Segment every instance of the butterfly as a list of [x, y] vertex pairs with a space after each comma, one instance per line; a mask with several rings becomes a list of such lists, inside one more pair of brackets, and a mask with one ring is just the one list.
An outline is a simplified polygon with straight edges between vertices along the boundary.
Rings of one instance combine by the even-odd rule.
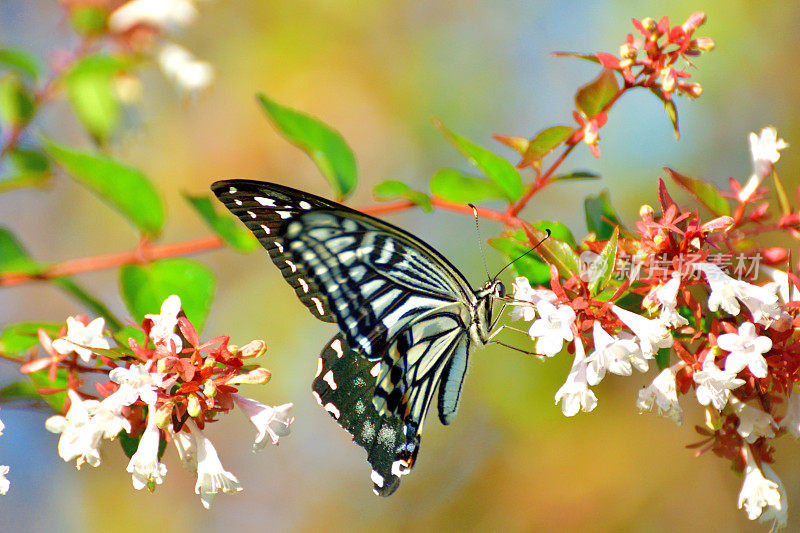
[[438, 417], [444, 425], [450, 424], [456, 416], [470, 353], [490, 342], [494, 328], [493, 301], [506, 295], [503, 283], [491, 279], [475, 292], [462, 273], [430, 245], [400, 228], [330, 200], [278, 184], [248, 180], [217, 181], [211, 187], [217, 198], [253, 232], [303, 304], [320, 320], [337, 324], [341, 331], [322, 349], [312, 390], [317, 402], [366, 450], [375, 494], [389, 497], [415, 465], [426, 414], [438, 388]]

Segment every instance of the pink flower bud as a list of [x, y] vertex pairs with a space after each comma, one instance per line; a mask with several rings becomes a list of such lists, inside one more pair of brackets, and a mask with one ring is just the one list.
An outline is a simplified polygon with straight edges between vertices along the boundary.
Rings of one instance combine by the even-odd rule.
[[239, 357], [244, 358], [253, 358], [258, 357], [265, 353], [266, 349], [266, 343], [262, 340], [254, 340], [239, 349]]
[[682, 26], [683, 31], [687, 33], [691, 33], [695, 29], [705, 23], [706, 19], [706, 15], [703, 11], [699, 11], [692, 14]]
[[245, 374], [241, 374], [233, 377], [226, 382], [227, 385], [244, 384], [264, 384], [268, 382], [272, 374], [267, 369], [259, 367]]
[[702, 37], [694, 40], [693, 43], [693, 47], [705, 52], [712, 51], [715, 47], [715, 43], [712, 38]]

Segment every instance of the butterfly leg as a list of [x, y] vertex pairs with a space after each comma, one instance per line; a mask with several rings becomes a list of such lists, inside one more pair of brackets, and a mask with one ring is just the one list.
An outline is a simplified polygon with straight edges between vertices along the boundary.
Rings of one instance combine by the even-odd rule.
[[537, 353], [537, 352], [525, 350], [499, 341], [494, 340], [486, 343], [487, 345], [491, 344], [495, 344], [500, 345], [518, 352], [523, 353], [529, 355], [533, 355], [537, 357], [542, 361], [546, 360], [546, 356]]

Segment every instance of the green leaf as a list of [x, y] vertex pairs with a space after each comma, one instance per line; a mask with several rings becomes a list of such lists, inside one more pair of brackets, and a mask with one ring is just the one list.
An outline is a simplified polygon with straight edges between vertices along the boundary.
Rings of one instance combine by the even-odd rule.
[[616, 226], [621, 226], [620, 220], [610, 202], [608, 190], [603, 190], [597, 196], [591, 195], [587, 196], [584, 203], [587, 228], [589, 232], [594, 232], [598, 240], [605, 240], [610, 238]]
[[553, 126], [540, 131], [530, 142], [527, 149], [524, 154], [520, 167], [526, 166], [539, 161], [548, 154], [567, 140], [572, 135], [574, 128], [567, 126]]
[[34, 97], [29, 88], [24, 84], [19, 76], [10, 72], [0, 79], [0, 124], [5, 128], [13, 129], [21, 127], [27, 123], [33, 115], [34, 109]]
[[573, 180], [586, 179], [599, 179], [601, 176], [597, 174], [590, 171], [582, 170], [578, 170], [565, 174], [557, 175], [550, 178], [550, 182]]
[[587, 118], [592, 118], [602, 111], [605, 106], [609, 103], [619, 90], [618, 83], [614, 71], [607, 68], [603, 68], [598, 76], [593, 80], [587, 84], [579, 88], [575, 95], [575, 100], [576, 108]]
[[669, 365], [671, 347], [659, 349], [655, 356], [655, 360], [660, 371], [670, 366]]
[[89, 36], [97, 34], [101, 32], [106, 28], [107, 14], [105, 10], [97, 6], [86, 5], [84, 6], [77, 6], [72, 9], [70, 13], [70, 20], [75, 30], [80, 34], [85, 36]]
[[146, 314], [158, 314], [164, 300], [172, 294], [179, 295], [183, 310], [198, 332], [201, 331], [210, 310], [216, 283], [213, 273], [203, 264], [190, 259], [164, 259], [145, 265], [127, 265], [120, 268], [119, 274], [120, 292], [129, 311], [137, 322], [141, 322]]
[[619, 228], [615, 227], [612, 235], [608, 242], [602, 251], [598, 260], [600, 269], [599, 272], [595, 272], [595, 276], [589, 285], [590, 294], [595, 295], [604, 289], [613, 275], [614, 269], [616, 265], [616, 259], [618, 243]]
[[556, 57], [568, 57], [581, 59], [595, 63], [599, 64], [600, 62], [595, 54], [585, 54], [574, 52], [552, 52], [552, 55]]
[[535, 250], [547, 263], [555, 265], [561, 277], [565, 279], [580, 275], [580, 262], [579, 258], [571, 246], [566, 242], [560, 240], [552, 236], [548, 238], [545, 232], [535, 227], [527, 226], [524, 229], [532, 245], [542, 242]]
[[[65, 368], [58, 368], [56, 372], [56, 377], [55, 381], [51, 381], [47, 369], [40, 371], [28, 374], [28, 377], [36, 388], [66, 389], [67, 385], [67, 373]], [[59, 392], [40, 396], [52, 407], [55, 412], [61, 412], [66, 396], [66, 392]]]
[[376, 185], [373, 189], [373, 195], [377, 200], [382, 201], [400, 198], [408, 200], [422, 209], [426, 212], [432, 211], [432, 206], [430, 197], [424, 193], [412, 189], [409, 185], [399, 181], [393, 180], [388, 180]]
[[716, 216], [730, 216], [730, 206], [728, 202], [716, 189], [713, 185], [704, 181], [683, 175], [665, 166], [664, 169], [672, 178], [677, 183], [691, 194]]
[[255, 249], [258, 245], [257, 239], [236, 220], [225, 213], [218, 212], [210, 198], [203, 196], [195, 196], [184, 194], [184, 197], [211, 229], [219, 236], [230, 246], [236, 250], [245, 253], [249, 252]]
[[36, 389], [30, 381], [18, 381], [5, 386], [0, 389], [0, 404], [5, 404], [13, 402], [31, 401], [38, 402], [42, 400], [42, 396], [38, 393]]
[[42, 66], [40, 62], [36, 56], [25, 50], [13, 47], [0, 47], [0, 65], [7, 67], [25, 76], [34, 81], [39, 77]]
[[480, 170], [502, 190], [505, 198], [513, 202], [517, 200], [522, 196], [523, 190], [520, 174], [510, 162], [464, 137], [450, 131], [440, 122], [436, 121], [435, 125], [450, 142], [476, 167]]
[[137, 170], [105, 156], [74, 151], [43, 138], [43, 142], [49, 155], [75, 180], [93, 192], [123, 214], [146, 235], [152, 237], [160, 233], [164, 220], [164, 208], [161, 198], [152, 184], [144, 174]]
[[[0, 227], [0, 272], [25, 272], [31, 274], [36, 274], [44, 270], [47, 266], [32, 259], [23, 245], [10, 230]], [[96, 314], [105, 317], [108, 327], [114, 330], [120, 328], [120, 322], [107, 307], [67, 276], [50, 279], [50, 282], [70, 295]]]
[[572, 233], [566, 225], [560, 222], [543, 220], [530, 224], [534, 227], [542, 231], [550, 229], [552, 238], [565, 242], [573, 248], [576, 248], [576, 242]]
[[143, 345], [145, 340], [145, 334], [141, 329], [131, 326], [125, 326], [115, 333], [113, 336], [117, 344], [115, 351], [125, 354], [133, 355], [133, 353], [129, 346], [129, 339], [133, 338], [139, 345]]
[[283, 106], [275, 102], [262, 93], [258, 93], [258, 99], [275, 127], [287, 140], [307, 153], [315, 163], [336, 193], [337, 197], [344, 198], [351, 193], [357, 183], [357, 169], [354, 154], [340, 133], [314, 117], [288, 107]]
[[0, 181], [0, 192], [4, 192], [10, 190], [23, 187], [34, 186], [40, 187], [45, 185], [51, 176], [49, 161], [41, 151], [22, 149], [17, 148], [9, 150], [7, 157], [10, 164], [8, 175], [9, 177]]
[[455, 169], [446, 168], [437, 170], [431, 178], [430, 186], [432, 194], [437, 197], [453, 202], [462, 204], [479, 202], [486, 199], [506, 199], [506, 194], [498, 185], [482, 178], [467, 174]]
[[39, 344], [38, 335], [38, 330], [41, 329], [45, 330], [51, 338], [55, 338], [61, 328], [61, 324], [45, 322], [22, 322], [20, 323], [12, 324], [5, 327], [0, 334], [0, 353], [7, 356], [16, 357], [27, 356], [31, 350]]
[[119, 124], [121, 115], [121, 105], [112, 85], [113, 77], [130, 66], [130, 62], [121, 58], [102, 54], [98, 54], [85, 57], [77, 62], [68, 72], [65, 77], [66, 90], [69, 101], [76, 115], [80, 121], [97, 142], [102, 144], [110, 138]]
[[519, 240], [526, 241], [524, 231], [520, 230], [512, 235], [515, 238], [508, 238], [504, 237], [489, 239], [489, 244], [496, 249], [505, 254], [509, 261], [513, 261], [512, 267], [516, 273], [529, 279], [530, 283], [534, 286], [550, 282], [550, 270], [548, 265], [540, 259], [533, 253], [529, 253], [525, 255], [530, 249], [529, 245], [524, 244]]

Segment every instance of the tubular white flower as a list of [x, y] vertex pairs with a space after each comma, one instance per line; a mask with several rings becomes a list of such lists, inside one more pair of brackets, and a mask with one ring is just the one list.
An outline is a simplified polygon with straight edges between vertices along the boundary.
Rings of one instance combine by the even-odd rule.
[[788, 147], [788, 145], [783, 139], [779, 139], [777, 135], [777, 130], [773, 127], [766, 127], [761, 130], [760, 135], [751, 132], [749, 135], [749, 141], [753, 168], [753, 172], [747, 183], [740, 191], [738, 195], [739, 200], [743, 202], [749, 199], [761, 183], [770, 173], [773, 165], [779, 160], [780, 155], [779, 151]]
[[195, 487], [195, 493], [200, 495], [203, 507], [208, 509], [215, 495], [220, 492], [227, 493], [234, 493], [242, 490], [237, 478], [232, 473], [225, 471], [212, 444], [199, 429], [191, 419], [188, 425], [193, 435], [197, 448], [197, 471], [198, 477]]
[[780, 498], [778, 504], [769, 503], [758, 518], [759, 522], [771, 522], [770, 533], [777, 531], [786, 527], [788, 518], [788, 498], [783, 484], [780, 479], [771, 468], [770, 466], [765, 463], [761, 467], [763, 475], [769, 480], [777, 485]]
[[783, 302], [787, 303], [791, 301], [796, 301], [800, 300], [800, 293], [798, 290], [790, 280], [787, 273], [781, 270], [762, 265], [759, 268], [768, 275], [774, 282], [778, 284], [778, 294]]
[[170, 428], [170, 433], [179, 456], [180, 461], [183, 467], [196, 473], [198, 464], [197, 461], [197, 447], [193, 433], [181, 431], [175, 434]]
[[199, 60], [188, 50], [174, 43], [168, 43], [163, 45], [159, 52], [158, 59], [159, 65], [166, 77], [175, 83], [180, 89], [190, 92], [196, 92], [209, 86], [213, 80], [213, 69], [209, 63]]
[[552, 303], [557, 300], [556, 294], [549, 290], [536, 290], [531, 287], [528, 278], [519, 275], [512, 284], [514, 297], [513, 307], [511, 311], [511, 320], [517, 320], [532, 321], [536, 315], [535, 305], [542, 300]]
[[253, 446], [253, 452], [259, 451], [264, 448], [267, 442], [266, 437], [269, 436], [272, 444], [277, 445], [280, 437], [284, 437], [290, 435], [290, 426], [295, 419], [289, 413], [294, 404], [289, 403], [274, 407], [266, 405], [252, 399], [236, 394], [232, 394], [234, 401], [257, 429], [258, 433]]
[[611, 309], [628, 328], [635, 334], [641, 348], [642, 353], [649, 358], [653, 357], [658, 349], [671, 347], [673, 343], [673, 339], [671, 334], [663, 322], [657, 319], [648, 319], [635, 313], [626, 310], [612, 304]]
[[159, 461], [158, 454], [160, 439], [160, 432], [155, 422], [154, 412], [151, 410], [148, 414], [147, 426], [140, 440], [137, 450], [131, 458], [126, 470], [132, 474], [132, 483], [135, 490], [140, 490], [144, 487], [162, 483], [167, 471], [166, 465]]
[[721, 411], [727, 403], [730, 395], [730, 391], [737, 388], [745, 383], [744, 380], [736, 378], [737, 372], [721, 370], [716, 366], [712, 356], [708, 355], [703, 364], [703, 370], [693, 373], [693, 379], [697, 385], [696, 390], [697, 399], [700, 404], [705, 406], [712, 404], [717, 410]]
[[780, 426], [784, 428], [796, 439], [800, 438], [800, 394], [795, 386], [793, 387], [790, 395], [787, 401], [787, 410], [785, 416], [781, 421]]
[[82, 400], [71, 388], [68, 392], [71, 402], [71, 406], [66, 416], [53, 416], [47, 419], [45, 426], [47, 430], [53, 433], [61, 433], [58, 445], [58, 451], [63, 460], [67, 462], [77, 457], [76, 466], [79, 470], [85, 462], [96, 468], [101, 462], [99, 451], [100, 441], [103, 435], [103, 429], [91, 420], [90, 411], [96, 407], [99, 402], [92, 400]]
[[124, 32], [139, 24], [147, 25], [166, 30], [172, 30], [188, 26], [196, 19], [198, 12], [196, 8], [190, 0], [132, 0], [115, 10], [109, 17], [109, 27], [116, 32]]
[[562, 403], [562, 412], [565, 416], [570, 417], [576, 415], [579, 411], [590, 412], [597, 406], [597, 399], [594, 393], [588, 387], [586, 372], [586, 364], [585, 351], [580, 338], [576, 336], [574, 340], [575, 348], [575, 356], [571, 370], [565, 382], [556, 393], [555, 398], [555, 404]]
[[153, 340], [155, 344], [163, 344], [170, 348], [170, 340], [174, 343], [177, 351], [182, 350], [182, 341], [179, 335], [175, 334], [174, 331], [178, 323], [178, 315], [181, 309], [181, 303], [180, 298], [176, 295], [170, 295], [162, 304], [159, 315], [149, 314], [145, 315], [145, 318], [154, 321], [150, 332], [150, 336]]
[[780, 318], [781, 311], [777, 292], [779, 288], [777, 283], [770, 283], [763, 286], [757, 286], [731, 277], [724, 273], [717, 265], [710, 263], [694, 263], [693, 267], [704, 272], [711, 290], [708, 301], [709, 311], [716, 312], [720, 307], [726, 312], [733, 315], [738, 315], [741, 309], [739, 301], [745, 304], [753, 316], [754, 322], [765, 325], [770, 325], [772, 321]]
[[576, 318], [574, 310], [566, 305], [562, 305], [557, 308], [549, 302], [542, 300], [535, 306], [541, 318], [534, 321], [529, 328], [529, 335], [536, 340], [536, 351], [540, 354], [552, 358], [562, 350], [564, 341], [572, 341], [573, 337], [571, 327]]
[[115, 393], [106, 398], [90, 411], [91, 416], [91, 420], [103, 433], [103, 438], [110, 439], [114, 439], [123, 429], [130, 434], [131, 428], [130, 421], [121, 414], [123, 404], [119, 403]]
[[152, 364], [148, 363], [146, 364], [133, 364], [130, 368], [118, 367], [111, 370], [109, 374], [109, 378], [120, 385], [119, 389], [114, 394], [120, 396], [120, 402], [124, 405], [130, 405], [140, 398], [147, 404], [153, 406], [157, 400], [157, 389], [161, 388], [163, 380], [163, 375], [156, 372], [148, 372]]
[[678, 401], [674, 370], [670, 367], [663, 370], [659, 373], [650, 385], [640, 390], [636, 404], [641, 413], [650, 412], [657, 408], [659, 414], [671, 419], [679, 426], [682, 422], [682, 409]]
[[0, 465], [0, 495], [6, 495], [10, 487], [10, 482], [5, 475], [9, 473], [10, 467], [6, 465]]
[[738, 499], [738, 508], [744, 509], [750, 520], [754, 520], [760, 516], [764, 507], [773, 507], [777, 509], [781, 509], [781, 496], [778, 483], [765, 478], [758, 466], [748, 446], [744, 446], [746, 459], [745, 478]]
[[730, 352], [726, 358], [725, 365], [725, 371], [737, 373], [747, 367], [754, 376], [760, 378], [766, 377], [768, 369], [763, 354], [769, 351], [772, 347], [772, 340], [765, 336], [757, 336], [755, 326], [749, 322], [743, 322], [738, 329], [738, 333], [728, 333], [721, 335], [717, 338], [717, 345], [722, 349]]
[[103, 335], [104, 323], [104, 318], [98, 318], [86, 325], [72, 317], [67, 317], [67, 335], [53, 341], [52, 345], [54, 350], [60, 354], [65, 355], [75, 351], [83, 362], [89, 362], [92, 355], [92, 348], [110, 349], [110, 345], [108, 339]]
[[659, 318], [665, 325], [675, 328], [688, 324], [687, 320], [677, 312], [677, 295], [680, 288], [681, 276], [679, 272], [674, 272], [671, 279], [664, 284], [653, 289], [645, 298], [644, 305], [649, 309], [662, 309]]
[[632, 375], [632, 357], [640, 354], [639, 345], [632, 340], [614, 337], [603, 329], [599, 321], [595, 320], [593, 330], [594, 352], [586, 358], [586, 373], [588, 385], [597, 385], [603, 378], [607, 371], [617, 375], [628, 376]]
[[774, 430], [778, 428], [778, 425], [772, 417], [768, 413], [752, 407], [740, 401], [733, 396], [729, 398], [729, 403], [733, 408], [739, 419], [739, 424], [736, 430], [747, 443], [752, 443], [761, 437], [767, 437], [771, 438], [775, 436]]

